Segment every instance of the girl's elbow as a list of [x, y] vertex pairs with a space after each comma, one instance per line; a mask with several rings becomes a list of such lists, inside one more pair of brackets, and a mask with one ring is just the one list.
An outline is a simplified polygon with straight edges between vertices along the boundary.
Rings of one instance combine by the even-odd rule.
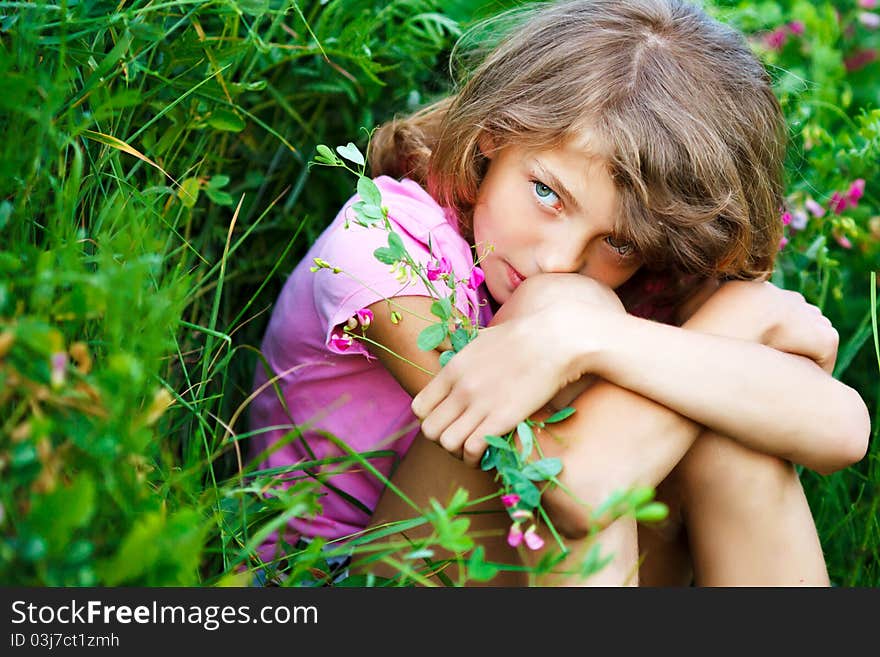
[[869, 443], [871, 427], [869, 412], [862, 399], [855, 390], [849, 388], [852, 399], [850, 408], [846, 414], [846, 420], [834, 428], [834, 457], [823, 467], [815, 469], [820, 474], [825, 475], [833, 473], [851, 466], [861, 461], [867, 453]]

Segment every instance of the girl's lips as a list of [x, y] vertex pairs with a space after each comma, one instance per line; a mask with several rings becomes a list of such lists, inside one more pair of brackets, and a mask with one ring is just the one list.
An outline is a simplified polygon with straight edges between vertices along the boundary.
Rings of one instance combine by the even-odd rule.
[[512, 289], [516, 289], [525, 279], [521, 274], [508, 263], [504, 263], [506, 264], [509, 281]]

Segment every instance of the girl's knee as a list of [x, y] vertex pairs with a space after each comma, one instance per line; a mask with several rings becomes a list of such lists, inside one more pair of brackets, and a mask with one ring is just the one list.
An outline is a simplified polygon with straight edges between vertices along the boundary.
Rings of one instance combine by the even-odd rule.
[[700, 436], [676, 468], [676, 472], [686, 506], [688, 500], [705, 500], [709, 499], [725, 501], [732, 505], [760, 505], [780, 499], [795, 485], [799, 485], [798, 476], [792, 464], [783, 459], [749, 449], [728, 438], [707, 431]]
[[496, 314], [492, 324], [500, 323], [519, 315], [529, 314], [557, 304], [569, 304], [573, 301], [579, 301], [617, 312], [625, 313], [623, 304], [612, 289], [593, 279], [579, 274], [540, 274], [523, 281]]

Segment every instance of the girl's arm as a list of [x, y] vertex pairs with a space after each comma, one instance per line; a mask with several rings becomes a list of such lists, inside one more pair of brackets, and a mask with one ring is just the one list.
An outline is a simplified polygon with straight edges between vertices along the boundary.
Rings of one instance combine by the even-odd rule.
[[[542, 406], [561, 388], [585, 373], [596, 373], [608, 382], [599, 388], [620, 401], [601, 407], [589, 403], [577, 404], [585, 413], [597, 424], [595, 431], [606, 433], [624, 422], [637, 422], [646, 405], [634, 403], [639, 397], [656, 406], [657, 414], [663, 407], [754, 449], [795, 461], [821, 473], [833, 472], [864, 457], [870, 427], [867, 409], [856, 391], [834, 379], [813, 361], [757, 343], [807, 355], [829, 367], [836, 351], [836, 334], [819, 312], [796, 295], [763, 283], [736, 283], [723, 286], [682, 328], [670, 327], [586, 303], [553, 303], [529, 315], [517, 317], [493, 329], [495, 338], [484, 342], [479, 339], [454, 358], [413, 402], [413, 411], [423, 419], [423, 433], [448, 445], [465, 444], [465, 455], [482, 451], [481, 437], [486, 434], [502, 434]], [[658, 420], [654, 446], [661, 451], [671, 417]], [[532, 358], [534, 369], [521, 380], [521, 360]], [[591, 399], [597, 393], [591, 388], [581, 396]], [[630, 394], [609, 392], [614, 387], [624, 388]], [[524, 381], [527, 392], [521, 394], [518, 381]], [[586, 427], [578, 435], [590, 435], [593, 430]], [[558, 354], [569, 356], [560, 366]], [[546, 362], [533, 354], [546, 353]], [[555, 372], [555, 391], [549, 372]]]

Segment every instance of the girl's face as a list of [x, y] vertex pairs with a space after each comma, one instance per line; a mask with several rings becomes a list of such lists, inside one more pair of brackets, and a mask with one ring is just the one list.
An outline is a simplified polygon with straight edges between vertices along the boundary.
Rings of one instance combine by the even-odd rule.
[[641, 261], [630, 245], [615, 238], [613, 232], [617, 202], [617, 192], [602, 159], [573, 142], [562, 147], [540, 151], [528, 151], [510, 145], [493, 153], [485, 176], [480, 186], [473, 216], [474, 238], [489, 292], [498, 304], [503, 304], [524, 279], [540, 273], [578, 273], [592, 278], [614, 289], [630, 278], [639, 268]]

